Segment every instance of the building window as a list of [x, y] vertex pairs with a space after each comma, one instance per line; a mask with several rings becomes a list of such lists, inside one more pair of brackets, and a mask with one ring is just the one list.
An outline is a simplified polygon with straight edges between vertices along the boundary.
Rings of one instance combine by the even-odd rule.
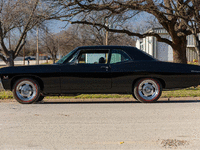
[[140, 42], [140, 49], [143, 50], [143, 42]]

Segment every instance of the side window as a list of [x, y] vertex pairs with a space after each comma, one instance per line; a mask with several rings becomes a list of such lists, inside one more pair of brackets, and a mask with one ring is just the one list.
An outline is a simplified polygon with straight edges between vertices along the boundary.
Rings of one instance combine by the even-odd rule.
[[129, 55], [124, 52], [125, 51], [119, 50], [112, 50], [111, 58], [110, 63], [111, 64], [122, 62], [130, 61], [132, 59], [128, 56]]
[[106, 50], [107, 51], [103, 50], [88, 50], [84, 51], [81, 51], [79, 56], [78, 59], [78, 63], [87, 64], [106, 64], [108, 61], [108, 51]]

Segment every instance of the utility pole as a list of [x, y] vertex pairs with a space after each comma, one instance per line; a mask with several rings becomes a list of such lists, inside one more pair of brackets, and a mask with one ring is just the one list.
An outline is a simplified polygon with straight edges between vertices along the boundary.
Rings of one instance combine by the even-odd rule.
[[[108, 45], [108, 31], [106, 29], [106, 39], [105, 44]], [[106, 24], [104, 24], [108, 27], [109, 27], [108, 20], [106, 18]]]
[[39, 27], [37, 27], [37, 46], [36, 59], [36, 64], [39, 65]]
[[57, 45], [58, 49], [59, 59], [61, 59], [60, 50], [59, 45], [60, 37], [58, 37], [58, 44], [57, 42], [58, 46]]
[[24, 44], [23, 53], [23, 65], [25, 65], [25, 46]]
[[106, 45], [108, 45], [108, 31], [106, 29]]
[[[48, 31], [46, 26], [45, 37], [45, 41], [46, 49], [46, 53], [48, 48], [47, 47], [47, 37]], [[48, 54], [46, 54], [46, 63], [48, 63]]]

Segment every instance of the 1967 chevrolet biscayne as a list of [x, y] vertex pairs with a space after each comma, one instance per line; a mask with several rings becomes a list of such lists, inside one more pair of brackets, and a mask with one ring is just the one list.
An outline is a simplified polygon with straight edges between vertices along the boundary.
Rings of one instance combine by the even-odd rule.
[[15, 67], [7, 67], [0, 69], [0, 75], [3, 86], [5, 90], [11, 90], [16, 100], [21, 103], [28, 104], [40, 101], [47, 95], [64, 95], [93, 94], [97, 94], [101, 93], [108, 94], [112, 93], [123, 94], [132, 94], [135, 99], [145, 103], [156, 102], [161, 95], [163, 89], [170, 89], [183, 88], [200, 85], [200, 67], [195, 65], [179, 64], [159, 61], [140, 50], [134, 47], [122, 46], [86, 46], [76, 48], [61, 59], [56, 64], [48, 65], [23, 66]]

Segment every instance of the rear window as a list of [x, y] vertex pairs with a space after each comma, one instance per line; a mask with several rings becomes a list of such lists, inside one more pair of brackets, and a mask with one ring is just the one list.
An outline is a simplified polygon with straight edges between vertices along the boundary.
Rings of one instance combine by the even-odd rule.
[[112, 51], [110, 63], [111, 64], [123, 62], [131, 61], [132, 60], [128, 54], [121, 50], [115, 49], [113, 50]]

